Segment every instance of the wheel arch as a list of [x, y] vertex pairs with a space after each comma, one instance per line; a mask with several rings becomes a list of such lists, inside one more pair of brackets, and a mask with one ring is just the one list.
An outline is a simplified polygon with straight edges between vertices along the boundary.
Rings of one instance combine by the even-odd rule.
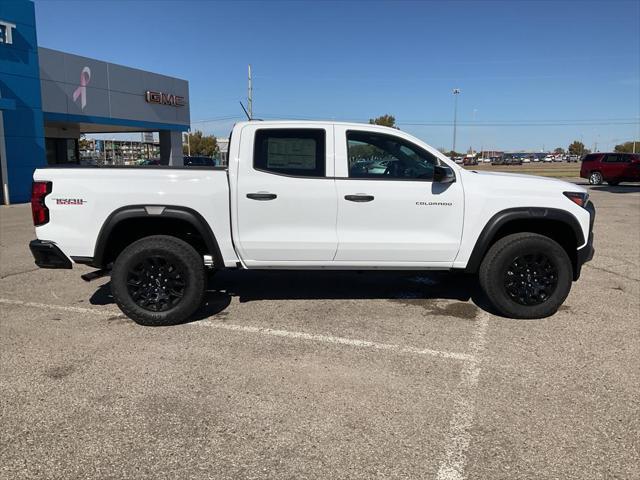
[[488, 221], [479, 236], [473, 249], [465, 270], [469, 273], [477, 273], [484, 256], [492, 245], [501, 238], [513, 233], [528, 232], [544, 235], [558, 242], [566, 251], [571, 261], [573, 268], [573, 277], [575, 281], [579, 274], [577, 254], [577, 248], [585, 242], [584, 235], [579, 222], [575, 216], [564, 210], [549, 208], [527, 207], [520, 207], [503, 210], [497, 213]]
[[146, 236], [159, 234], [170, 235], [184, 240], [191, 244], [199, 253], [212, 255], [216, 266], [223, 266], [224, 264], [219, 245], [209, 224], [198, 212], [188, 207], [168, 205], [132, 205], [119, 208], [111, 213], [104, 222], [99, 232], [94, 250], [94, 255], [90, 262], [85, 262], [99, 268], [103, 268], [113, 261], [122, 249], [137, 240]]

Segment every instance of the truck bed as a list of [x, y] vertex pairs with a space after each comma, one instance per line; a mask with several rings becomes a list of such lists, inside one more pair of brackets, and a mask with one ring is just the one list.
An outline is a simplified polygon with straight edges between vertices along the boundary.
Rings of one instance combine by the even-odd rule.
[[229, 210], [229, 187], [226, 168], [220, 167], [136, 166], [67, 166], [37, 169], [34, 174], [34, 181], [52, 181], [52, 191], [44, 200], [50, 212], [50, 222], [36, 228], [37, 237], [44, 240], [55, 237], [57, 244], [71, 257], [92, 257], [100, 230], [109, 216], [120, 208], [134, 206], [171, 206], [191, 209], [202, 216], [219, 237], [219, 245], [223, 258], [234, 258], [235, 254], [231, 241]]

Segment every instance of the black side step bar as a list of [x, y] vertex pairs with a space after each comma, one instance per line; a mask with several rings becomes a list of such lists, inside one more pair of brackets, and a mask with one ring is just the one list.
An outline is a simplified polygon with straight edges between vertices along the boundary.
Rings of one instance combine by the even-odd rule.
[[111, 271], [112, 270], [104, 268], [106, 269], [101, 269], [81, 275], [81, 277], [84, 281], [89, 282], [108, 275], [109, 275]]

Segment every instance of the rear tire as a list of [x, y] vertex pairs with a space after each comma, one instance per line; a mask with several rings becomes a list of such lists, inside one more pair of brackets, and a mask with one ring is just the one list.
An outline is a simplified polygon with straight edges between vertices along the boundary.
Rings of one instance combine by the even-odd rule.
[[178, 324], [184, 322], [198, 309], [202, 302], [206, 285], [203, 259], [193, 247], [182, 240], [169, 236], [158, 235], [143, 238], [133, 243], [123, 250], [117, 258], [112, 271], [111, 288], [115, 301], [123, 313], [140, 325], [151, 326], [165, 326]]
[[590, 173], [589, 179], [589, 183], [593, 185], [601, 185], [603, 182], [603, 177], [600, 171], [594, 171]]
[[507, 317], [522, 319], [543, 318], [554, 314], [569, 294], [573, 277], [572, 264], [565, 250], [555, 241], [542, 235], [531, 233], [517, 233], [505, 237], [497, 241], [489, 250], [482, 261], [479, 272], [479, 279], [482, 290], [497, 310]]

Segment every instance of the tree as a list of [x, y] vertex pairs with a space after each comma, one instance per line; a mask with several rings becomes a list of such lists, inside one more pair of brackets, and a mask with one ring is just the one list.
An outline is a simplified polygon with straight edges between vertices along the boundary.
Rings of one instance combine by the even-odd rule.
[[385, 114], [385, 115], [380, 116], [373, 119], [369, 119], [369, 124], [373, 124], [385, 126], [394, 128], [398, 128], [395, 123], [395, 118], [394, 116], [389, 114]]
[[581, 142], [576, 140], [569, 145], [568, 150], [569, 154], [574, 155], [582, 155], [587, 152], [586, 151], [584, 144]]
[[452, 151], [444, 152], [443, 152], [445, 155], [452, 159], [455, 157], [463, 157], [465, 154], [451, 150]]
[[554, 149], [554, 153], [557, 154], [564, 154], [565, 152], [565, 151], [562, 147], [558, 147]]
[[[640, 153], [640, 141], [629, 141], [622, 144], [619, 144], [615, 146], [614, 151], [617, 152], [624, 153]], [[634, 151], [634, 143], [635, 145], [635, 152]]]
[[217, 142], [215, 136], [211, 135], [204, 135], [201, 131], [197, 130], [195, 132], [188, 134], [188, 145], [185, 141], [183, 144], [183, 152], [185, 155], [189, 153], [189, 148], [191, 156], [205, 156], [212, 157], [218, 150]]

